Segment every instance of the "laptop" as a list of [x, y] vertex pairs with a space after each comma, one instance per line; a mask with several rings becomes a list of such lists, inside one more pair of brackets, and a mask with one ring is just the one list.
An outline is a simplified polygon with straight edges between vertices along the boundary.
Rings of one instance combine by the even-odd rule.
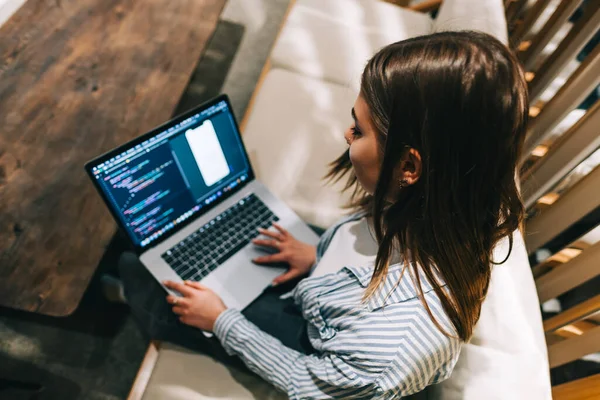
[[252, 244], [251, 240], [259, 235], [257, 228], [269, 228], [276, 221], [299, 240], [315, 245], [319, 237], [282, 201], [276, 197], [256, 179], [228, 98], [222, 95], [87, 163], [85, 169], [119, 226], [126, 234], [143, 264], [160, 284], [165, 280], [178, 281], [189, 280], [201, 282], [219, 294], [227, 305], [241, 310], [251, 303], [285, 269], [280, 266], [261, 266], [251, 263], [253, 258], [265, 254], [265, 250]]

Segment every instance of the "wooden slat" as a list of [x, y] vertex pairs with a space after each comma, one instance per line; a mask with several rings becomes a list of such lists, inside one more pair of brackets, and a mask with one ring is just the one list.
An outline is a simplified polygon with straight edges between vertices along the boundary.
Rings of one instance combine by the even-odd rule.
[[55, 316], [66, 316], [75, 310], [116, 228], [114, 221], [82, 168], [87, 161], [169, 120], [214, 29], [226, 0], [136, 0], [33, 0], [25, 3], [0, 29], [0, 305]]
[[539, 300], [542, 303], [550, 299], [555, 298], [560, 295], [599, 275], [600, 275], [600, 245], [600, 241], [592, 246], [584, 250], [581, 254], [570, 261], [569, 262], [555, 268], [549, 272], [536, 279], [536, 284]]
[[[553, 332], [554, 334], [562, 336], [564, 338], [569, 338], [579, 336], [588, 331], [598, 326], [598, 323], [586, 319], [573, 322], [554, 331]], [[590, 315], [590, 320], [593, 315]]]
[[529, 125], [521, 162], [524, 162], [528, 156], [538, 144], [550, 134], [552, 128], [558, 124], [566, 115], [581, 103], [600, 82], [600, 46], [596, 46], [592, 53], [588, 55], [584, 61], [573, 74], [553, 98], [545, 105], [540, 113]]
[[588, 377], [555, 386], [552, 389], [552, 394], [553, 400], [596, 400], [600, 398], [600, 374], [596, 374]]
[[511, 33], [509, 41], [513, 49], [518, 47], [521, 41], [528, 31], [535, 23], [539, 18], [544, 10], [549, 4], [552, 0], [538, 0], [530, 9], [527, 13], [522, 23], [515, 28], [514, 32]]
[[548, 346], [548, 354], [550, 369], [570, 362], [578, 359], [584, 356], [595, 352], [600, 351], [600, 325], [590, 330], [579, 336], [570, 338]]
[[442, 0], [426, 0], [424, 1], [419, 3], [408, 7], [407, 8], [418, 12], [427, 13], [433, 11], [437, 9], [441, 6]]
[[560, 266], [570, 261], [575, 257], [581, 254], [582, 251], [591, 246], [589, 243], [579, 240], [572, 243], [539, 264], [535, 265], [532, 269], [532, 273], [535, 279], [555, 268]]
[[402, 7], [408, 7], [411, 1], [412, 0], [383, 0], [383, 1]]
[[521, 13], [525, 4], [527, 3], [527, 0], [509, 0], [505, 2], [506, 14], [507, 25], [512, 26]]
[[126, 400], [141, 400], [143, 396], [159, 356], [160, 342], [156, 341], [151, 341], [148, 347], [128, 396]]
[[586, 8], [584, 16], [575, 24], [554, 52], [547, 58], [536, 72], [534, 78], [529, 85], [530, 100], [531, 104], [535, 104], [538, 98], [553, 80], [568, 63], [576, 57], [584, 46], [593, 36], [600, 25], [600, 0], [593, 0]]
[[565, 338], [556, 334], [555, 332], [550, 332], [552, 333], [545, 333], [545, 338], [546, 346], [548, 347], [557, 343], [561, 342], [565, 340]]
[[553, 317], [546, 320], [543, 324], [545, 332], [550, 332], [569, 324], [584, 318], [600, 310], [600, 294], [599, 294]]
[[533, 206], [537, 200], [549, 191], [565, 176], [600, 146], [600, 100], [598, 100], [577, 123], [566, 132], [550, 147], [549, 152], [539, 160], [521, 177], [522, 185], [522, 192], [526, 208]]
[[525, 53], [523, 53], [521, 58], [524, 64], [525, 70], [531, 70], [538, 56], [562, 26], [579, 6], [583, 0], [570, 0], [561, 2], [551, 17], [540, 31], [535, 35]]
[[529, 253], [531, 253], [555, 237], [567, 228], [588, 214], [600, 205], [600, 166], [598, 166], [571, 188], [561, 195], [557, 201], [539, 214], [527, 221], [526, 226], [526, 237], [525, 239]]
[[532, 268], [532, 274], [534, 278], [535, 279], [536, 279], [549, 272], [555, 268], [559, 267], [562, 264], [555, 261], [546, 261], [544, 262], [539, 264], [533, 267]]

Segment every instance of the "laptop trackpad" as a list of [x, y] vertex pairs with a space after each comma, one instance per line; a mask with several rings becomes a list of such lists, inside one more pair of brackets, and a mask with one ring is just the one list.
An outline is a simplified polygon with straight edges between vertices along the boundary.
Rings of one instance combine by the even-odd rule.
[[265, 288], [269, 286], [274, 278], [286, 271], [286, 267], [283, 267], [280, 263], [276, 266], [266, 265], [256, 265], [251, 261], [256, 257], [267, 254], [257, 248], [252, 243], [229, 259], [204, 279], [201, 282], [212, 289], [221, 296], [226, 306], [242, 310], [263, 292]]

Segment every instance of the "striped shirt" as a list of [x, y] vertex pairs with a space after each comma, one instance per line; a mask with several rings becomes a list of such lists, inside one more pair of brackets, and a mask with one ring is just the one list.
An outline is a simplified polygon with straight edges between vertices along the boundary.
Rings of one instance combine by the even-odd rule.
[[[306, 278], [299, 283], [292, 294], [308, 323], [308, 336], [317, 353], [306, 355], [286, 347], [277, 339], [263, 332], [236, 310], [228, 309], [219, 316], [214, 326], [214, 332], [228, 353], [238, 355], [250, 369], [294, 399], [397, 399], [420, 391], [427, 386], [448, 378], [458, 358], [461, 345], [460, 339], [446, 336], [437, 328], [420, 300], [409, 267], [403, 272], [403, 263], [390, 265], [386, 278], [378, 291], [366, 301], [361, 300], [373, 274], [372, 267], [346, 266], [336, 273]], [[437, 321], [446, 331], [455, 334], [455, 330], [443, 309], [440, 300], [422, 273], [420, 277], [424, 297]], [[317, 264], [337, 230], [344, 223], [360, 219], [363, 215], [357, 214], [343, 220], [324, 233], [317, 247]]]

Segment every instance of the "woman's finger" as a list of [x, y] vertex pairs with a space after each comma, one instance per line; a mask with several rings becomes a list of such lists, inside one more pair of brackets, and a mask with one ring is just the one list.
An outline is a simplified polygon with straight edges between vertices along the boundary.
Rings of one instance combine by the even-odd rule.
[[276, 240], [270, 240], [272, 239], [267, 240], [263, 239], [253, 239], [252, 242], [253, 244], [261, 246], [274, 248], [276, 249], [280, 249], [281, 243]]
[[277, 232], [276, 232], [261, 228], [258, 229], [259, 233], [277, 240], [282, 240], [283, 238], [281, 234]]
[[188, 306], [188, 301], [186, 298], [178, 296], [170, 295], [168, 296], [167, 297], [167, 302], [172, 305]]
[[277, 223], [273, 223], [273, 227], [274, 227], [284, 236], [288, 234], [288, 231], [279, 224]]
[[272, 285], [275, 286], [286, 282], [299, 277], [302, 275], [302, 272], [298, 270], [290, 269], [287, 272], [277, 277], [273, 280]]
[[190, 296], [193, 294], [193, 290], [182, 283], [175, 282], [171, 281], [164, 281], [163, 284], [168, 288], [176, 291], [180, 293], [185, 296]]
[[253, 260], [253, 262], [258, 263], [267, 263], [284, 262], [286, 258], [282, 253], [277, 253], [275, 254], [258, 257]]
[[199, 290], [205, 290], [209, 288], [199, 282], [191, 281], [184, 281], [184, 284], [188, 286], [192, 287]]
[[176, 307], [172, 307], [172, 311], [176, 314], [182, 316], [187, 314], [186, 308], [179, 306], [174, 306]]

